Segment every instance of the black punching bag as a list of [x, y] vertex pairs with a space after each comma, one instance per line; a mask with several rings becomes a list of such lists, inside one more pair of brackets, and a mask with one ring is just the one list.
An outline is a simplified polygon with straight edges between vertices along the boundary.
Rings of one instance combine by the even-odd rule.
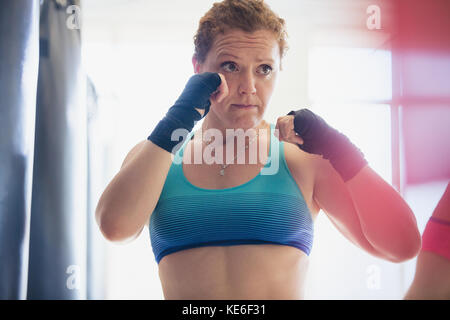
[[81, 47], [80, 30], [72, 22], [72, 15], [77, 12], [70, 9], [72, 1], [63, 1], [45, 0], [42, 5], [40, 19], [41, 54], [39, 65], [38, 90], [36, 116], [36, 131], [31, 220], [28, 289], [27, 299], [86, 299], [86, 234], [87, 162], [87, 130], [86, 77], [81, 67]]
[[26, 299], [29, 237], [32, 177], [33, 163], [36, 95], [36, 90], [38, 74], [39, 50], [39, 1], [29, 0], [1, 0], [0, 5], [0, 299]]

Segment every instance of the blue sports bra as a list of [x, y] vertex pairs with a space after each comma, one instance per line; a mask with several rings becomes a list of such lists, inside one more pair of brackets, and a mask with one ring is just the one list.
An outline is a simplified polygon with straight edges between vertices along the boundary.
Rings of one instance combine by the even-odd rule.
[[313, 242], [313, 223], [311, 215], [301, 192], [289, 171], [284, 155], [284, 142], [280, 142], [274, 135], [275, 125], [271, 123], [271, 142], [267, 162], [256, 177], [241, 185], [224, 189], [203, 189], [191, 184], [184, 175], [181, 162], [185, 148], [193, 133], [192, 131], [174, 157], [157, 204], [151, 216], [149, 226], [151, 243], [157, 264], [166, 255], [191, 248], [210, 246], [225, 246], [249, 244], [272, 244], [294, 246], [309, 255]]

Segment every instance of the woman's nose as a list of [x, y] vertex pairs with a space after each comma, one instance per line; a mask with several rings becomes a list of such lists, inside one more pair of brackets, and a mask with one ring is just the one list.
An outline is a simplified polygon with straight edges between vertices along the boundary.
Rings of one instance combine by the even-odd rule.
[[250, 73], [246, 73], [241, 76], [239, 89], [239, 93], [242, 94], [254, 94], [256, 93], [255, 80], [254, 75]]

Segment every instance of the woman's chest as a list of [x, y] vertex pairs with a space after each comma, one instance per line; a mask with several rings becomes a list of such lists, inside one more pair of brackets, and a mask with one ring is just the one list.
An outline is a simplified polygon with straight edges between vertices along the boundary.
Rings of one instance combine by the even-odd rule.
[[[258, 176], [265, 165], [267, 158], [263, 159], [258, 158], [257, 163], [251, 164], [248, 163], [249, 156], [247, 152], [246, 157], [246, 164], [236, 163], [229, 165], [224, 169], [222, 164], [215, 163], [211, 164], [202, 163], [198, 164], [194, 164], [193, 159], [188, 160], [186, 153], [183, 158], [182, 170], [185, 177], [191, 184], [199, 188], [206, 189], [223, 189], [234, 188], [249, 183]], [[310, 158], [305, 157], [297, 147], [288, 143], [284, 143], [284, 156], [288, 170], [301, 192], [314, 221], [320, 209], [313, 199], [314, 181], [314, 168]], [[279, 158], [278, 170], [281, 170], [284, 165], [281, 155]], [[188, 143], [186, 150], [190, 147]], [[224, 174], [221, 174], [222, 169]]]

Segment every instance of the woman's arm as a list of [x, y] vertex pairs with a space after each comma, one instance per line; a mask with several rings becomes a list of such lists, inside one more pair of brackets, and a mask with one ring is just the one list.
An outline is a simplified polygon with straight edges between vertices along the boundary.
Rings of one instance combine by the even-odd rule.
[[[142, 142], [142, 146], [136, 146], [135, 152], [131, 152], [120, 170], [109, 184], [101, 196], [96, 209], [96, 219], [104, 236], [111, 241], [123, 241], [135, 239], [142, 230], [146, 222], [156, 206], [172, 163], [172, 154], [175, 154], [189, 132], [193, 129], [195, 122], [201, 119], [208, 111], [211, 104], [210, 98], [220, 101], [228, 93], [224, 77], [217, 73], [205, 72], [190, 77], [182, 93], [173, 106], [169, 108], [165, 116], [158, 123], [146, 141]], [[180, 134], [182, 138], [180, 143]]]
[[390, 260], [399, 262], [413, 258], [417, 255], [421, 247], [421, 237], [414, 214], [408, 205], [398, 192], [383, 179], [373, 170], [368, 166], [366, 166], [345, 184], [350, 193], [360, 220], [362, 229], [367, 239], [375, 249], [389, 257]]
[[[367, 171], [373, 171], [370, 167], [366, 166], [362, 170], [366, 171], [358, 173], [355, 177], [357, 182], [364, 185], [362, 188], [352, 180], [345, 182], [326, 159], [317, 159], [315, 166], [314, 199], [338, 230], [353, 243], [372, 255], [393, 262], [400, 262], [411, 258], [417, 254], [415, 246], [420, 246], [420, 235], [417, 229], [414, 216], [408, 207], [404, 208], [403, 199], [394, 196], [392, 200], [386, 200], [386, 193], [392, 197], [391, 192], [397, 192], [386, 183], [375, 173], [367, 177]], [[388, 241], [394, 240], [398, 243], [391, 247]], [[402, 207], [402, 212], [396, 211], [397, 206]], [[373, 184], [381, 184], [374, 189]], [[354, 189], [360, 187], [355, 194]], [[377, 215], [373, 219], [371, 215]], [[408, 231], [402, 234], [402, 230]]]
[[393, 262], [399, 262], [412, 258], [417, 255], [421, 245], [421, 239], [413, 213], [401, 196], [373, 170], [369, 166], [362, 153], [345, 135], [327, 124], [325, 120], [308, 109], [304, 108], [297, 111], [290, 111], [287, 116], [278, 118], [276, 128], [280, 128], [280, 136], [283, 140], [298, 144], [299, 148], [308, 153], [322, 156], [315, 167], [314, 200], [324, 210], [341, 232], [349, 238], [360, 244], [368, 251]]
[[157, 203], [159, 198], [172, 162], [171, 154], [147, 139], [136, 146], [128, 155], [124, 162], [123, 166], [108, 185], [100, 198], [96, 210], [96, 220], [105, 238], [111, 241], [126, 241], [134, 239], [138, 235], [139, 235], [154, 209]]

